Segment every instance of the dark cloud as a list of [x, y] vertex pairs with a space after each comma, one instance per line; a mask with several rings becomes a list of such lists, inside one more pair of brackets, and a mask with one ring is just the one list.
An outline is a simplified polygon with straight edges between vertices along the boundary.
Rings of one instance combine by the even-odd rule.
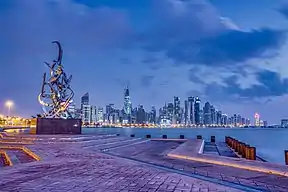
[[175, 60], [177, 64], [188, 64], [223, 65], [232, 65], [236, 63], [243, 62], [254, 58], [274, 56], [276, 54], [267, 54], [271, 51], [276, 51], [282, 46], [286, 39], [286, 31], [277, 30], [266, 28], [248, 31], [242, 31], [236, 28], [237, 26], [229, 21], [229, 26], [226, 21], [218, 13], [213, 6], [204, 1], [199, 0], [195, 1], [164, 1], [160, 0], [156, 7], [155, 14], [154, 26], [150, 28], [146, 34], [142, 34], [138, 40], [142, 43], [144, 49], [153, 52], [164, 52], [170, 58]]
[[281, 96], [287, 93], [288, 93], [288, 78], [284, 79], [281, 79], [279, 74], [275, 72], [267, 70], [259, 71], [256, 75], [257, 79], [260, 84], [261, 85], [252, 85], [250, 88], [242, 89], [237, 81], [238, 80], [236, 76], [233, 76], [225, 80], [227, 86], [223, 86], [215, 83], [216, 84], [210, 84], [206, 86], [205, 91], [207, 95], [216, 96], [218, 96], [224, 100], [227, 98], [227, 95], [232, 95], [237, 96], [243, 99], [247, 99], [260, 98], [272, 96]]
[[282, 14], [288, 19], [288, 4], [286, 4], [284, 5], [277, 10]]
[[144, 76], [141, 78], [141, 86], [146, 88], [151, 86], [152, 82], [154, 78], [154, 76], [148, 75]]

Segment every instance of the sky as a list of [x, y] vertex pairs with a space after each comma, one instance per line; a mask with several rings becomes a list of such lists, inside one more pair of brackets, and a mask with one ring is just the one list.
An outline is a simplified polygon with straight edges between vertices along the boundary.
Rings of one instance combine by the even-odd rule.
[[147, 111], [153, 106], [160, 107], [166, 102], [172, 101], [174, 96], [179, 96], [182, 102], [189, 96], [199, 96], [203, 103], [208, 101], [224, 113], [231, 115], [235, 113], [251, 118], [255, 112], [260, 113], [261, 119], [268, 120], [268, 123], [279, 123], [281, 118], [288, 118], [287, 108], [288, 98], [288, 45], [287, 40], [288, 18], [288, 2], [283, 0], [246, 0], [238, 1], [216, 0], [96, 0], [42, 0], [34, 1], [12, 0], [0, 0], [0, 13], [0, 113], [6, 114], [7, 110], [4, 106], [5, 101], [9, 99], [15, 102], [12, 114], [29, 117], [40, 112], [41, 107], [37, 100], [41, 86], [43, 73], [49, 71], [43, 61], [51, 62], [57, 55], [57, 50], [52, 41], [57, 40], [61, 42], [64, 51], [63, 64], [67, 73], [73, 75], [72, 84], [75, 94], [74, 100], [78, 106], [81, 96], [89, 91], [91, 104], [101, 107], [113, 102], [117, 107], [123, 107], [124, 87], [129, 83], [131, 99], [134, 106], [142, 103]]

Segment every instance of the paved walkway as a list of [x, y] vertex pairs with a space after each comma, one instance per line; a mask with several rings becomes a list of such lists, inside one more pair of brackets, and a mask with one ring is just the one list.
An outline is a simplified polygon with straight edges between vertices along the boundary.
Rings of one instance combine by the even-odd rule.
[[55, 135], [53, 136], [33, 136], [35, 139], [34, 144], [26, 146], [41, 157], [41, 161], [20, 164], [10, 167], [0, 167], [0, 191], [11, 192], [49, 191], [54, 192], [71, 191], [84, 192], [101, 191], [105, 192], [114, 191], [164, 191], [168, 192], [209, 191], [221, 191], [225, 192], [248, 191], [283, 191], [288, 184], [286, 178], [268, 177], [260, 173], [213, 165], [170, 158], [165, 155], [176, 148], [184, 141], [151, 141], [143, 139], [120, 137], [114, 135], [80, 136], [71, 136]]

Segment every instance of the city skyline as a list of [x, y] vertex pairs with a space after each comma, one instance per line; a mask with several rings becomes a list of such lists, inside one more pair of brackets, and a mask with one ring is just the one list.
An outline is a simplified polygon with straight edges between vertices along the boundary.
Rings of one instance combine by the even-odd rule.
[[37, 100], [41, 85], [42, 73], [47, 70], [44, 61], [54, 59], [55, 48], [50, 41], [59, 40], [63, 45], [64, 53], [63, 62], [67, 73], [74, 75], [71, 85], [75, 93], [74, 101], [78, 104], [78, 98], [88, 91], [92, 96], [91, 101], [99, 106], [104, 106], [108, 103], [114, 103], [118, 109], [123, 105], [123, 88], [129, 83], [133, 103], [142, 104], [147, 107], [152, 106], [159, 108], [165, 101], [169, 102], [174, 96], [179, 96], [183, 106], [184, 98], [191, 96], [198, 96], [204, 100], [209, 102], [228, 114], [240, 114], [251, 119], [256, 111], [260, 113], [262, 118], [273, 124], [279, 123], [280, 119], [287, 118], [286, 108], [288, 87], [288, 73], [286, 66], [288, 46], [286, 39], [288, 24], [288, 6], [284, 4], [282, 0], [265, 0], [243, 1], [235, 3], [229, 1], [215, 0], [192, 0], [188, 1], [174, 0], [140, 0], [136, 2], [124, 0], [120, 3], [113, 1], [65, 0], [61, 1], [45, 0], [34, 2], [15, 0], [3, 0], [0, 4], [0, 24], [5, 27], [0, 36], [0, 61], [2, 68], [1, 79], [0, 110], [0, 114], [7, 114], [7, 109], [3, 107], [6, 100], [13, 100], [15, 104], [11, 113], [21, 116], [29, 117], [41, 112], [41, 107]]
[[157, 124], [161, 126], [174, 125], [199, 126], [203, 125], [210, 126], [235, 126], [239, 127], [248, 126], [265, 127], [269, 126], [267, 121], [260, 117], [260, 113], [255, 113], [253, 118], [242, 117], [241, 114], [227, 114], [207, 101], [201, 104], [201, 98], [192, 96], [184, 99], [182, 103], [180, 97], [174, 96], [173, 100], [166, 102], [158, 109], [154, 106], [149, 107], [139, 104], [133, 103], [130, 96], [130, 91], [128, 87], [125, 87], [122, 107], [116, 108], [114, 103], [110, 103], [104, 106], [97, 106], [90, 102], [90, 97], [88, 92], [81, 97], [80, 107], [73, 103], [68, 111], [77, 118], [81, 118], [84, 125], [107, 124]]

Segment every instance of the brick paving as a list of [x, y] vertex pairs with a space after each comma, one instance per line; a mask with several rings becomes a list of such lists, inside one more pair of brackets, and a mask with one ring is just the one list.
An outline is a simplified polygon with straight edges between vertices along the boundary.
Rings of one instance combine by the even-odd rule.
[[[247, 186], [252, 186], [250, 183], [259, 180], [254, 186], [266, 186], [265, 191], [282, 191], [286, 180], [283, 180], [283, 185], [279, 185], [280, 181], [273, 177], [263, 177], [257, 173], [246, 172], [246, 176], [253, 177], [253, 180], [245, 177], [234, 177], [243, 171], [232, 168], [224, 169], [229, 172], [223, 172], [222, 167], [214, 167], [203, 163], [191, 162], [168, 158], [164, 155], [171, 150], [179, 146], [180, 142], [147, 142], [133, 138], [127, 138], [112, 136], [101, 135], [93, 136], [33, 136], [36, 140], [33, 145], [26, 146], [41, 157], [42, 161], [20, 164], [10, 167], [0, 167], [0, 191], [7, 192], [31, 192], [36, 191], [51, 192], [70, 191], [84, 192], [101, 191], [106, 192], [113, 191], [142, 191], [151, 192], [156, 191], [179, 192], [194, 191], [196, 192], [209, 191], [237, 192], [242, 190], [237, 189], [231, 185], [229, 187], [202, 179], [184, 175], [171, 170], [176, 170], [210, 177], [214, 174], [213, 178], [233, 183], [240, 183]], [[101, 152], [100, 150], [110, 148], [108, 152], [126, 157], [170, 168], [166, 170], [158, 167], [132, 160], [109, 155]], [[134, 142], [135, 145], [130, 145]]]

